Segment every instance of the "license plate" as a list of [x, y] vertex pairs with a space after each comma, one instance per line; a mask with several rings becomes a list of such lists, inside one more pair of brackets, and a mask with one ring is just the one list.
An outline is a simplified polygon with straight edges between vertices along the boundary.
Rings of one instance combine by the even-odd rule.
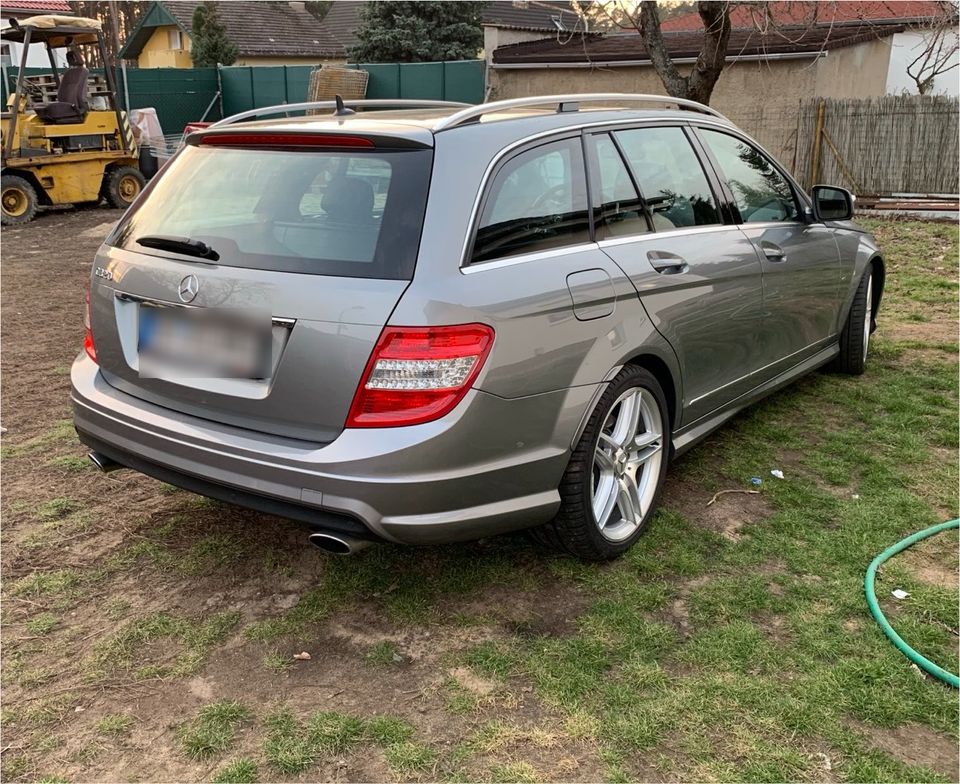
[[139, 373], [141, 377], [168, 378], [172, 377], [265, 379], [270, 375], [272, 338], [270, 317], [265, 314], [253, 314], [247, 311], [201, 308], [159, 307], [141, 303], [138, 313], [138, 339]]

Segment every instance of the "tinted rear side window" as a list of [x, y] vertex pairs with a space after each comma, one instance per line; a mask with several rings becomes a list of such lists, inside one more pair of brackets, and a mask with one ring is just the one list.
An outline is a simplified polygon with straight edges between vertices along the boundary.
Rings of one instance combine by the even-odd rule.
[[501, 167], [488, 191], [475, 241], [471, 260], [477, 262], [555, 248], [589, 241], [589, 225], [584, 166], [581, 143], [578, 138], [543, 145], [519, 154]]
[[410, 280], [415, 265], [429, 186], [432, 150], [295, 151], [198, 146], [184, 148], [136, 210], [129, 214], [109, 241], [115, 245], [144, 253], [156, 253], [136, 243], [138, 237], [157, 235], [183, 237], [202, 241], [219, 253], [221, 265], [338, 276]]
[[660, 231], [683, 227], [718, 224], [722, 222], [705, 173], [690, 143], [682, 129], [678, 127], [655, 127], [618, 132], [614, 134], [623, 149], [652, 215], [655, 230]]

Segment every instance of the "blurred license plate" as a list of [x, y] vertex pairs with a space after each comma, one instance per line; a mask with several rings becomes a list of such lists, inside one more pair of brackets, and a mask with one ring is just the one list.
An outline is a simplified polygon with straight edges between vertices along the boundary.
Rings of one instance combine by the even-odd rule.
[[268, 315], [240, 311], [200, 308], [159, 307], [141, 304], [139, 308], [138, 345], [140, 377], [183, 377], [267, 379], [271, 368], [271, 321]]

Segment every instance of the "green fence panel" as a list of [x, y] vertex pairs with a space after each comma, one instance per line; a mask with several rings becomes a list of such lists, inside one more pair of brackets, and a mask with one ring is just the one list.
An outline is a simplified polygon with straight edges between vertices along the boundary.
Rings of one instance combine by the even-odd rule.
[[220, 68], [220, 75], [223, 103], [223, 114], [228, 116], [254, 107], [253, 86], [248, 67], [230, 67]]
[[348, 64], [349, 68], [366, 70], [369, 74], [367, 97], [387, 99], [395, 98], [448, 100], [479, 104], [484, 98], [485, 62], [481, 60], [428, 63], [375, 64], [364, 63]]
[[291, 103], [304, 102], [308, 99], [310, 76], [313, 70], [313, 66], [285, 66], [285, 75], [287, 102]]
[[390, 99], [400, 97], [400, 64], [369, 64], [359, 65], [351, 64], [347, 67], [366, 70], [369, 74], [366, 94], [366, 98], [377, 99]]
[[485, 61], [475, 60], [473, 61], [451, 61], [443, 63], [444, 73], [444, 99], [474, 104], [483, 103], [485, 96]]
[[[199, 68], [187, 69], [167, 68], [145, 69], [127, 69], [127, 83], [126, 90], [129, 95], [131, 109], [153, 107], [157, 112], [158, 119], [165, 134], [173, 134], [181, 132], [187, 123], [199, 121], [207, 113], [205, 119], [210, 122], [221, 118], [220, 101], [216, 100], [218, 89], [217, 68]], [[121, 105], [124, 100], [123, 75], [119, 74], [117, 83]]]
[[254, 103], [250, 108], [269, 106], [280, 104], [287, 102], [284, 66], [269, 66], [265, 67], [252, 67], [248, 69], [250, 74]]
[[444, 99], [444, 69], [442, 63], [411, 63], [400, 66], [400, 98], [407, 99]]

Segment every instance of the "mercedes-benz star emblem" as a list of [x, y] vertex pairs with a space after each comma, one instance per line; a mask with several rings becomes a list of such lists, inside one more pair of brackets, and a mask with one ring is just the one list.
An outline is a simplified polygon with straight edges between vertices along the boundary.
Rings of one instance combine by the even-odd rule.
[[179, 284], [178, 293], [180, 300], [184, 303], [191, 303], [195, 298], [199, 289], [199, 281], [195, 275], [191, 274], [182, 279]]

